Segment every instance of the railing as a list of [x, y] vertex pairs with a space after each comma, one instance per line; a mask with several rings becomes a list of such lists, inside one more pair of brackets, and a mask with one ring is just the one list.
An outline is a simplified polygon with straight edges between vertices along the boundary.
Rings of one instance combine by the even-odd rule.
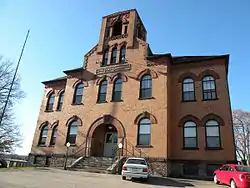
[[[119, 156], [130, 157], [128, 156], [134, 157], [138, 157], [149, 158], [149, 157], [142, 149], [138, 148], [131, 143], [128, 139], [124, 138], [122, 138], [124, 139], [120, 142], [123, 143], [123, 147], [122, 148], [118, 148], [118, 147], [114, 150], [113, 157], [113, 158], [117, 158]], [[75, 150], [70, 152], [69, 154], [76, 157], [79, 156], [85, 157], [86, 156], [91, 153], [90, 152], [89, 149], [90, 149], [87, 145], [87, 140], [85, 140], [82, 144], [78, 146]]]
[[70, 155], [75, 156], [86, 156], [86, 154], [88, 151], [87, 152], [88, 148], [85, 140], [82, 144], [77, 147], [75, 151], [71, 151]]
[[137, 147], [135, 146], [125, 138], [124, 141], [123, 154], [125, 151], [125, 156], [131, 156], [131, 155], [135, 157], [142, 157], [147, 158], [149, 157], [146, 153], [142, 151], [143, 150], [139, 148], [135, 148]]

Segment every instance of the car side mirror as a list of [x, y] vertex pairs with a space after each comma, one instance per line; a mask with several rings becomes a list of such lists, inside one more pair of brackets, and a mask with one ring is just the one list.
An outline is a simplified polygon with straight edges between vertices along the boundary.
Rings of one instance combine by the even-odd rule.
[[223, 170], [221, 169], [223, 168], [219, 168], [219, 171]]

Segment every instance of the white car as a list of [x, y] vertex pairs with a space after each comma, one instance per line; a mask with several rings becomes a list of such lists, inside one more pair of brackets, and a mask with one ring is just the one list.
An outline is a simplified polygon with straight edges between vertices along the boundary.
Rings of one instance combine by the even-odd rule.
[[149, 168], [148, 164], [144, 158], [138, 158], [132, 157], [127, 159], [122, 168], [122, 179], [125, 180], [126, 180], [127, 176], [129, 178], [138, 178], [142, 179], [146, 181], [148, 179], [149, 175]]

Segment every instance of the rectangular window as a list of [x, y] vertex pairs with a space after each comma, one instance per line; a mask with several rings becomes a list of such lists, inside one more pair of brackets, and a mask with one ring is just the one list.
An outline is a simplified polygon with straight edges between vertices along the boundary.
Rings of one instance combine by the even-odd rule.
[[197, 148], [197, 127], [195, 123], [191, 121], [187, 121], [184, 125], [184, 130], [183, 128], [184, 134], [184, 148]]
[[183, 92], [183, 101], [194, 101], [195, 99], [195, 92], [193, 91], [185, 91], [187, 92]]
[[51, 140], [50, 146], [51, 144], [52, 146], [55, 145], [56, 141], [56, 137], [52, 137]]
[[219, 128], [218, 126], [213, 126], [215, 127], [206, 127], [206, 135], [207, 147], [210, 148], [218, 148], [220, 147], [220, 143]]
[[148, 98], [152, 97], [152, 92], [151, 88], [149, 89], [142, 89], [141, 92], [141, 98]]
[[220, 146], [220, 138], [218, 137], [207, 137], [207, 147], [210, 148], [219, 148]]
[[75, 97], [74, 104], [81, 104], [82, 102], [82, 95], [76, 95]]
[[222, 166], [218, 164], [208, 164], [206, 170], [207, 176], [208, 176], [212, 177], [215, 170], [220, 168]]
[[69, 143], [71, 144], [75, 144], [76, 142], [76, 135], [69, 135], [68, 140]]
[[142, 77], [140, 85], [140, 98], [151, 98], [152, 96], [152, 79], [151, 75], [146, 75]]
[[202, 79], [203, 95], [203, 100], [212, 100], [217, 98], [216, 90], [216, 86], [215, 79], [211, 76], [207, 76]]
[[46, 143], [46, 137], [41, 137], [41, 139], [39, 145], [45, 145]]
[[77, 132], [78, 130], [78, 126], [73, 126], [73, 124], [70, 128], [70, 132], [69, 133], [67, 142], [71, 142], [69, 143], [74, 144], [76, 143]]
[[99, 96], [98, 102], [105, 102], [106, 100], [106, 93], [100, 93]]
[[113, 101], [121, 101], [121, 91], [114, 91], [113, 96]]
[[44, 165], [45, 164], [45, 160], [44, 159], [46, 158], [43, 157], [35, 156], [34, 160], [34, 164]]
[[53, 104], [48, 104], [46, 110], [47, 111], [53, 111]]
[[207, 100], [216, 99], [216, 91], [214, 90], [204, 90], [203, 96], [204, 94], [204, 100]]
[[139, 137], [138, 145], [150, 145], [150, 134], [140, 134]]
[[184, 167], [183, 171], [184, 175], [197, 176], [199, 174], [198, 171], [198, 165], [194, 164], [184, 164], [183, 169]]
[[124, 28], [124, 34], [127, 34], [128, 25], [127, 27], [127, 24]]
[[145, 122], [147, 123], [140, 123], [139, 128], [139, 132], [138, 145], [150, 145], [150, 122]]
[[185, 143], [184, 147], [187, 148], [197, 148], [197, 143], [196, 139], [197, 141], [196, 137], [192, 137], [194, 138], [183, 138], [185, 139], [184, 142]]

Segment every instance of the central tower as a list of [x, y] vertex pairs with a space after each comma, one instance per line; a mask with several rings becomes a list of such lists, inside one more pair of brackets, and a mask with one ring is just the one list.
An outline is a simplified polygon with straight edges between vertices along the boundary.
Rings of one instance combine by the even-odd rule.
[[[144, 41], [146, 41], [146, 30], [139, 16], [139, 15], [135, 9], [131, 9], [133, 10], [129, 10], [121, 12], [116, 13], [106, 16], [103, 17], [102, 22], [100, 34], [97, 51], [98, 54], [103, 54], [105, 57], [105, 52], [109, 49], [111, 49], [117, 45], [122, 45], [120, 46], [126, 45], [126, 48], [134, 48], [135, 43], [135, 39], [138, 38]], [[119, 56], [121, 54], [117, 54], [119, 58]], [[116, 62], [111, 62], [114, 63]]]

